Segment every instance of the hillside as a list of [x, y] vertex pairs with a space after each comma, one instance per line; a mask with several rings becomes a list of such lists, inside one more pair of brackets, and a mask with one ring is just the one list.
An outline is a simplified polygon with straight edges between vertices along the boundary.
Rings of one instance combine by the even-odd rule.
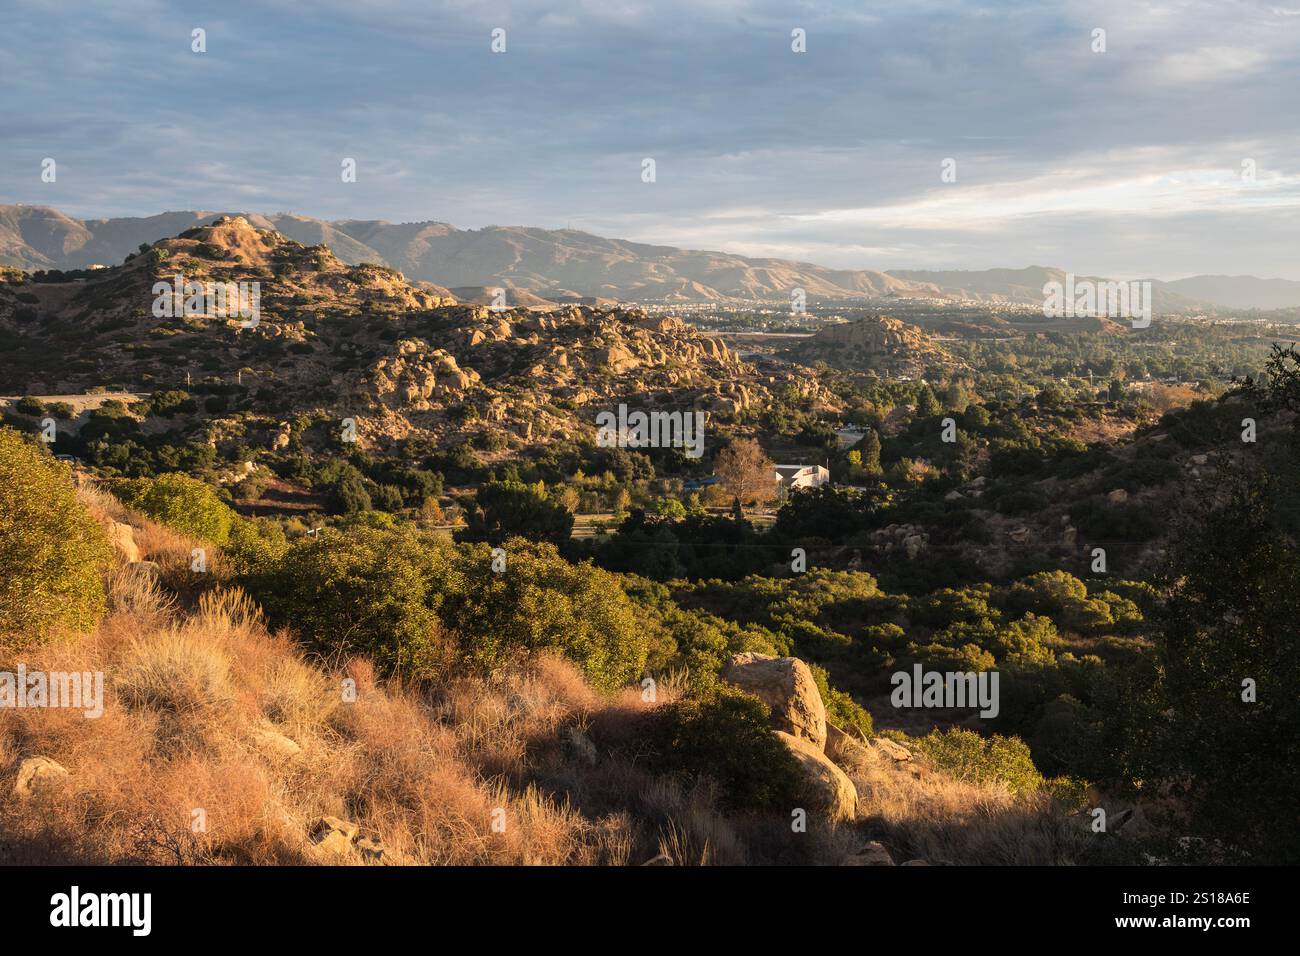
[[[0, 862], [31, 864], [556, 865], [847, 864], [1018, 862], [1069, 863], [1085, 848], [1086, 828], [1045, 794], [1015, 794], [1001, 784], [958, 780], [891, 740], [854, 737], [825, 724], [781, 732], [785, 704], [744, 676], [751, 655], [738, 657], [730, 678], [771, 700], [771, 730], [765, 705], [748, 696], [746, 737], [714, 713], [717, 754], [698, 754], [683, 772], [668, 772], [654, 754], [661, 724], [679, 719], [687, 690], [667, 679], [651, 700], [636, 685], [600, 689], [583, 672], [586, 662], [543, 651], [525, 654], [489, 673], [463, 665], [416, 684], [388, 680], [363, 654], [325, 665], [304, 655], [302, 630], [273, 632], [258, 602], [230, 583], [231, 559], [205, 541], [159, 524], [84, 483], [74, 504], [85, 520], [109, 530], [115, 546], [103, 569], [107, 601], [102, 618], [87, 635], [64, 634], [47, 646], [0, 640], [0, 666], [11, 667], [16, 653], [29, 668], [106, 674], [98, 718], [7, 708], [0, 712], [0, 774], [14, 795], [0, 804]], [[690, 785], [691, 773], [742, 756], [773, 761], [768, 772], [793, 775], [791, 797], [809, 810], [808, 832], [793, 832], [784, 806], [737, 807], [746, 778], [718, 777], [722, 788]], [[209, 549], [212, 572], [195, 576], [189, 568], [191, 550]], [[804, 685], [799, 705], [825, 711], [816, 687]], [[548, 571], [531, 586], [564, 601]], [[66, 473], [52, 490], [72, 501]], [[617, 589], [603, 600], [630, 606]], [[602, 572], [589, 571], [604, 588], [613, 580]], [[805, 762], [790, 761], [780, 740]]]
[[[347, 266], [323, 246], [306, 246], [235, 216], [160, 241], [120, 266], [92, 271], [71, 281], [0, 283], [0, 327], [10, 339], [10, 356], [0, 376], [0, 393], [70, 394], [110, 381], [143, 393], [205, 382], [235, 384], [252, 400], [254, 433], [261, 427], [269, 444], [286, 416], [302, 412], [356, 420], [362, 448], [419, 432], [427, 438], [465, 437], [492, 432], [515, 444], [580, 431], [598, 410], [624, 402], [735, 414], [758, 403], [788, 380], [801, 393], [834, 404], [815, 382], [791, 370], [772, 377], [738, 360], [720, 339], [699, 333], [676, 319], [652, 317], [640, 311], [567, 305], [544, 311], [457, 304], [448, 290], [410, 282], [388, 266]], [[260, 321], [245, 328], [239, 316], [210, 315], [205, 301], [195, 314], [161, 318], [154, 316], [154, 283], [172, 284], [177, 273], [190, 282], [260, 282]]]
[[921, 329], [887, 316], [871, 317], [828, 326], [809, 338], [798, 342], [785, 352], [791, 358], [806, 364], [821, 360], [838, 367], [887, 375], [918, 375], [928, 367], [953, 366], [954, 360]]

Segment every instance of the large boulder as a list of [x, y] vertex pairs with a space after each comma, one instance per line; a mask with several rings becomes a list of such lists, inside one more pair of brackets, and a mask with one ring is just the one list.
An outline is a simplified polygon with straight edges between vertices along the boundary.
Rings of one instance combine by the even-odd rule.
[[807, 664], [794, 657], [776, 657], [751, 652], [734, 655], [723, 669], [722, 676], [728, 682], [756, 696], [769, 706], [775, 728], [807, 741], [820, 751], [824, 746], [827, 734], [825, 708], [812, 673]]
[[803, 777], [802, 798], [808, 805], [805, 809], [824, 816], [830, 822], [850, 821], [856, 816], [857, 794], [855, 786], [845, 773], [818, 748], [809, 741], [782, 731], [775, 731], [776, 735], [786, 746], [796, 759]]

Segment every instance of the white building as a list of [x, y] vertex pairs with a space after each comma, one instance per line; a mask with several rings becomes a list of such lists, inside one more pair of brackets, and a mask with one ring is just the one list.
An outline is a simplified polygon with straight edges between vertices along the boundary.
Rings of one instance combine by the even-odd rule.
[[774, 465], [774, 479], [777, 485], [778, 492], [784, 493], [794, 489], [815, 488], [820, 487], [830, 482], [830, 473], [825, 467], [818, 465], [809, 465], [796, 464], [792, 465]]

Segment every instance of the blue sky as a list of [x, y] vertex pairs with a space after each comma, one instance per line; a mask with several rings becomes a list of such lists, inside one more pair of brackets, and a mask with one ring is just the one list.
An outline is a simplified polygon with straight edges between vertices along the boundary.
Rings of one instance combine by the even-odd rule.
[[[0, 49], [0, 202], [43, 203], [82, 217], [150, 214], [169, 209], [288, 211], [319, 217], [581, 228], [601, 235], [862, 268], [977, 268], [1053, 264], [1082, 273], [1169, 278], [1205, 272], [1300, 277], [1300, 1], [969, 3], [962, 0], [820, 3], [607, 0], [497, 3], [378, 0], [69, 3], [9, 2]], [[40, 163], [48, 155], [59, 163], [57, 183], [41, 183]], [[358, 160], [357, 182], [339, 179], [344, 156]], [[506, 53], [491, 53], [491, 30], [506, 29]], [[195, 27], [207, 30], [207, 53], [190, 51]], [[793, 28], [807, 31], [807, 53], [791, 52]], [[957, 182], [940, 182], [941, 162], [956, 159]], [[644, 157], [656, 159], [657, 182], [640, 181]], [[1106, 30], [1106, 53], [1091, 51], [1096, 28]], [[1255, 182], [1242, 182], [1242, 161], [1254, 160]]]

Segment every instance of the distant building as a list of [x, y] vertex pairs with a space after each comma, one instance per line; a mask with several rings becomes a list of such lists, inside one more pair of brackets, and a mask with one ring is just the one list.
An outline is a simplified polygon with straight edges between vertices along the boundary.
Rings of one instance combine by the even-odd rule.
[[689, 492], [698, 491], [708, 486], [716, 484], [721, 480], [717, 475], [711, 475], [705, 478], [686, 480], [683, 484], [683, 490]]
[[815, 488], [820, 487], [830, 482], [830, 473], [825, 467], [818, 465], [810, 465], [794, 464], [792, 465], [775, 465], [774, 470], [774, 479], [777, 485], [778, 492], [784, 493], [794, 489]]

